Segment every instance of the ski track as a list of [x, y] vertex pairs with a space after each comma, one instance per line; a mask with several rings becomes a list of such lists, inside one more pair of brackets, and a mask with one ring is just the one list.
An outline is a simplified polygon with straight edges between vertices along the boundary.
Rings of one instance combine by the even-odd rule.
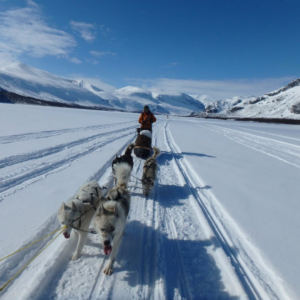
[[126, 127], [119, 130], [117, 130], [109, 132], [102, 133], [94, 135], [74, 141], [68, 143], [60, 144], [56, 146], [50, 147], [36, 151], [31, 152], [29, 153], [12, 156], [5, 158], [0, 160], [0, 169], [7, 167], [27, 161], [38, 159], [44, 157], [58, 153], [67, 149], [70, 149], [79, 145], [86, 143], [91, 142], [96, 139], [106, 136], [107, 136], [136, 128], [136, 126], [129, 126], [131, 127]]
[[294, 166], [300, 169], [300, 146], [284, 142], [279, 141], [274, 139], [263, 137], [257, 135], [246, 133], [242, 131], [230, 129], [214, 125], [209, 125], [211, 130], [222, 134], [233, 141], [234, 141], [252, 149], [260, 152], [279, 160], [283, 162]]
[[[25, 165], [18, 166], [20, 165], [15, 166], [15, 171], [7, 167], [0, 172], [0, 202], [6, 197], [17, 190], [21, 189], [49, 175], [57, 172], [71, 165], [75, 161], [95, 151], [98, 151], [106, 145], [116, 140], [121, 136], [127, 136], [132, 135], [132, 129], [137, 126], [131, 126], [126, 128], [106, 133], [96, 135], [66, 144], [59, 145], [55, 147], [48, 148], [38, 151], [35, 153], [20, 155], [16, 163], [17, 165], [21, 160]], [[103, 141], [96, 141], [102, 137], [107, 138]], [[16, 162], [13, 158], [12, 162]], [[27, 163], [31, 161], [31, 165]], [[32, 162], [34, 159], [37, 162]]]
[[[31, 299], [50, 299], [62, 300], [73, 299], [117, 299], [121, 294], [123, 299], [240, 299], [240, 295], [232, 296], [224, 290], [221, 273], [210, 253], [214, 249], [222, 249], [229, 258], [237, 276], [245, 292], [242, 299], [262, 299], [250, 277], [244, 269], [244, 265], [238, 258], [226, 233], [208, 206], [209, 200], [211, 196], [207, 190], [199, 187], [200, 179], [193, 174], [174, 141], [169, 129], [169, 121], [160, 121], [155, 126], [152, 144], [158, 146], [162, 151], [157, 160], [159, 165], [158, 178], [151, 195], [147, 199], [142, 195], [141, 182], [136, 178], [141, 178], [144, 160], [136, 158], [129, 188], [132, 194], [131, 205], [124, 236], [115, 264], [113, 276], [105, 276], [102, 272], [107, 261], [96, 234], [89, 236], [81, 258], [73, 263], [69, 261], [75, 241], [57, 240], [53, 245], [54, 250], [50, 258], [44, 257], [47, 267], [41, 268], [36, 276], [44, 279], [42, 286], [33, 286], [29, 292]], [[55, 153], [63, 152], [67, 148], [85, 147], [76, 150], [71, 157], [69, 151], [55, 161], [49, 148], [45, 149], [52, 160], [45, 166], [45, 161], [41, 161], [39, 170], [30, 171], [19, 176], [0, 182], [1, 199], [10, 192], [14, 192], [50, 173], [55, 172], [82, 156], [88, 155], [122, 136], [130, 136], [133, 125], [124, 129], [97, 135], [70, 143], [72, 146], [58, 145]], [[17, 255], [6, 260], [0, 269], [1, 282], [7, 280], [52, 239], [49, 238]], [[95, 173], [91, 175], [89, 180], [105, 181], [106, 188], [112, 188], [113, 181], [110, 168], [113, 157]], [[54, 214], [31, 240], [35, 240], [60, 227]], [[223, 133], [241, 142], [241, 134], [222, 128]], [[19, 157], [21, 161], [35, 160], [25, 154]], [[263, 142], [255, 136], [250, 135], [257, 143], [257, 147]], [[42, 151], [36, 151], [36, 159], [43, 158]], [[290, 150], [296, 152], [295, 148], [283, 143]], [[120, 155], [127, 143], [116, 153]], [[94, 141], [105, 136], [105, 141]], [[58, 130], [56, 134], [63, 134], [64, 130]], [[47, 265], [47, 259], [55, 261]], [[222, 130], [216, 126], [212, 130]], [[273, 300], [278, 298], [273, 293]], [[95, 142], [90, 146], [91, 139]], [[127, 142], [132, 142], [132, 136]], [[34, 138], [30, 134], [26, 137]], [[104, 174], [109, 176], [103, 179]]]
[[0, 144], [4, 144], [17, 142], [35, 139], [39, 139], [51, 137], [61, 135], [66, 133], [70, 133], [84, 131], [103, 129], [120, 125], [134, 123], [136, 122], [130, 121], [128, 122], [116, 123], [91, 126], [82, 127], [76, 128], [64, 129], [48, 131], [44, 131], [31, 133], [26, 133], [18, 135], [2, 136], [0, 136]]

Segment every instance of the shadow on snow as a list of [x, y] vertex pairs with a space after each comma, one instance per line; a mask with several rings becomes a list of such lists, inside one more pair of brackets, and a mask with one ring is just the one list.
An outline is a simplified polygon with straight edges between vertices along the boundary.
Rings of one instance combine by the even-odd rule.
[[201, 153], [185, 152], [178, 153], [163, 151], [161, 151], [161, 155], [157, 158], [158, 163], [161, 165], [165, 164], [168, 161], [170, 161], [174, 159], [180, 159], [184, 157], [185, 155], [188, 156], [206, 157], [209, 158], [217, 158], [214, 156], [212, 156]]
[[[213, 251], [220, 246], [215, 238], [207, 240], [186, 240], [170, 239], [162, 232], [137, 221], [132, 221], [127, 224], [126, 229], [126, 237], [124, 237], [120, 252], [122, 256], [121, 264], [124, 265], [114, 269], [114, 273], [125, 271], [126, 274], [123, 280], [128, 282], [129, 286], [138, 288], [141, 287], [147, 291], [143, 298], [152, 298], [155, 292], [153, 288], [157, 285], [167, 299], [175, 299], [179, 294], [182, 298], [189, 299], [229, 299], [231, 300], [239, 298], [230, 295], [224, 290], [225, 288], [222, 282], [221, 273], [212, 257], [208, 252], [208, 248]], [[137, 234], [140, 238], [140, 242], [136, 244]], [[127, 262], [122, 263], [123, 259]]]

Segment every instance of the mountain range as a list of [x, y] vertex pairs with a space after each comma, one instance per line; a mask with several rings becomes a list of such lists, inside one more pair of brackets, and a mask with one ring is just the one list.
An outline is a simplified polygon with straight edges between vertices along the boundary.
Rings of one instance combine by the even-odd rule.
[[207, 105], [204, 111], [200, 112], [194, 112], [190, 115], [201, 117], [215, 117], [234, 118], [239, 119], [243, 118], [260, 119], [266, 118], [269, 119], [293, 119], [300, 120], [300, 78], [293, 81], [282, 88], [258, 97], [253, 96], [249, 97], [232, 97], [234, 98], [216, 101]]
[[141, 111], [145, 105], [149, 105], [151, 110], [156, 113], [183, 115], [188, 115], [193, 111], [202, 112], [205, 108], [203, 103], [184, 93], [170, 92], [154, 89], [146, 89], [129, 86], [111, 92], [103, 90], [83, 81], [67, 79], [29, 66], [21, 63], [16, 63], [0, 68], [0, 88], [2, 91], [0, 98], [0, 102], [12, 102], [38, 104], [45, 103], [49, 105], [96, 108], [101, 109], [130, 111], [132, 112]]
[[151, 89], [129, 86], [111, 91], [105, 91], [84, 81], [68, 79], [32, 67], [21, 63], [15, 63], [10, 65], [0, 68], [0, 102], [63, 106], [79, 108], [89, 108], [107, 110], [116, 110], [134, 112], [140, 112], [145, 105], [149, 105], [151, 110], [156, 113], [165, 114], [181, 115], [197, 117], [229, 118], [238, 119], [289, 119], [300, 120], [300, 78], [277, 90], [258, 97], [252, 96], [248, 97], [238, 96], [228, 99], [213, 101], [213, 98], [207, 95], [192, 95], [159, 89]]

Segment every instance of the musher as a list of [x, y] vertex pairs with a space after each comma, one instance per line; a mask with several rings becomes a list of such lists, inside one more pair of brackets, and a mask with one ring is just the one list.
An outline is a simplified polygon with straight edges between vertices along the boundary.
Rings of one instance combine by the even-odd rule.
[[139, 122], [141, 125], [141, 129], [139, 130], [149, 130], [151, 133], [152, 131], [152, 123], [156, 122], [156, 119], [152, 112], [150, 110], [148, 105], [146, 105], [144, 106], [144, 110], [141, 114], [139, 118]]

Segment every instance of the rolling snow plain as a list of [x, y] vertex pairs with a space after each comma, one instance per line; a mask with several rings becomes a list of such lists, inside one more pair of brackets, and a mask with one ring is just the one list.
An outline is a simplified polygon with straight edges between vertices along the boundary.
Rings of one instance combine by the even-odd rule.
[[[102, 272], [107, 260], [96, 234], [89, 236], [81, 257], [76, 261], [69, 261], [75, 248], [73, 235], [69, 241], [60, 235], [0, 293], [0, 300], [23, 299], [228, 299], [300, 299], [300, 234], [300, 187], [299, 183], [300, 159], [300, 126], [171, 117], [158, 116], [154, 127], [152, 144], [160, 148], [158, 179], [152, 194], [146, 199], [142, 194], [140, 179], [144, 160], [134, 157], [134, 167], [129, 187], [132, 197], [130, 210], [121, 247], [111, 276], [105, 276]], [[60, 228], [56, 215], [61, 203], [68, 200], [85, 181], [97, 180], [101, 186], [112, 187], [111, 163], [114, 156], [122, 153], [127, 145], [135, 140], [139, 114], [18, 105], [0, 104], [0, 259]], [[55, 234], [0, 262], [0, 288], [8, 281], [53, 239]]]

